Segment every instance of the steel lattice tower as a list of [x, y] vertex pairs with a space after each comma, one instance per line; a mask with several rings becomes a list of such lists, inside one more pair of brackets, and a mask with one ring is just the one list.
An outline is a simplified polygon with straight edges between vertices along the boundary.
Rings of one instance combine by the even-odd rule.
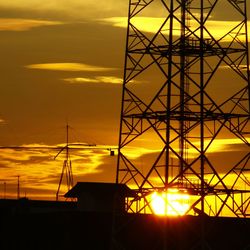
[[250, 99], [249, 95], [250, 81], [247, 27], [246, 0], [130, 0], [129, 7], [122, 104], [117, 173], [116, 181], [127, 185], [138, 192], [138, 197], [128, 203], [128, 210], [135, 212], [151, 211], [150, 195], [154, 190], [166, 192], [173, 188], [190, 195], [191, 206], [186, 213], [191, 215], [195, 211], [204, 212], [214, 216], [226, 215], [230, 216], [245, 217], [250, 216], [250, 155], [249, 151], [250, 131]]

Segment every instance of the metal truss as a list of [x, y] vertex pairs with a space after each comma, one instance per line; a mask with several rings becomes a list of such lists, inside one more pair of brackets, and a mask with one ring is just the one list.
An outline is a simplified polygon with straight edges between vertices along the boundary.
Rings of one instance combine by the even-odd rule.
[[[190, 195], [190, 209], [185, 213], [190, 214], [198, 212], [218, 216], [226, 216], [245, 217], [250, 216], [250, 154], [249, 150], [250, 132], [250, 83], [246, 5], [246, 0], [130, 0], [129, 9], [124, 77], [117, 172], [116, 183], [124, 183], [137, 192], [139, 196], [128, 203], [128, 210], [135, 212], [152, 212], [150, 194], [155, 191], [168, 192], [171, 188]], [[230, 15], [223, 15], [225, 8]]]

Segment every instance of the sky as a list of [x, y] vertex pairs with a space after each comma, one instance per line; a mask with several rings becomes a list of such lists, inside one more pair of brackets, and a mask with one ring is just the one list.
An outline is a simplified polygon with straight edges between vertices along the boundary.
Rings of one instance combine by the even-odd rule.
[[[1, 57], [0, 66], [1, 70], [0, 127], [0, 146], [21, 146], [32, 147], [36, 145], [47, 147], [65, 145], [66, 141], [66, 124], [69, 123], [69, 141], [100, 145], [104, 150], [97, 149], [93, 146], [81, 152], [73, 150], [71, 154], [75, 183], [79, 180], [115, 182], [116, 157], [109, 157], [109, 151], [105, 148], [117, 147], [118, 142], [124, 54], [125, 46], [126, 29], [114, 27], [103, 19], [118, 16], [127, 16], [127, 5], [126, 1], [111, 0], [107, 1], [85, 0], [64, 0], [24, 0], [4, 1], [0, 0], [0, 45]], [[20, 150], [6, 149], [0, 151], [0, 166], [1, 170], [0, 187], [0, 196], [5, 188], [5, 195], [16, 194], [17, 176], [20, 176], [20, 194], [33, 198], [35, 193], [40, 197], [54, 196], [57, 188], [64, 158], [63, 152], [54, 160], [57, 150]]]
[[[66, 124], [69, 124], [69, 142], [76, 143], [96, 144], [81, 150], [71, 150], [71, 155], [75, 182], [80, 181], [100, 181], [115, 182], [116, 158], [109, 155], [109, 148], [116, 148], [118, 144], [119, 127], [126, 33], [126, 18], [128, 10], [128, 0], [108, 0], [104, 1], [88, 0], [20, 0], [6, 1], [0, 0], [0, 68], [1, 72], [0, 77], [0, 146], [26, 146], [27, 150], [4, 149], [0, 150], [0, 196], [16, 197], [17, 177], [19, 175], [21, 195], [36, 199], [44, 198], [54, 199], [65, 155], [62, 153], [55, 159], [58, 149], [46, 149], [46, 147], [64, 146], [66, 142]], [[143, 159], [155, 152], [142, 147], [133, 154], [139, 159]], [[145, 29], [150, 29], [149, 22], [157, 25], [158, 19], [146, 19], [142, 21], [148, 23]], [[222, 28], [226, 25], [221, 22], [216, 25]], [[44, 147], [44, 149], [30, 149], [35, 146]], [[228, 145], [236, 145], [229, 138]]]

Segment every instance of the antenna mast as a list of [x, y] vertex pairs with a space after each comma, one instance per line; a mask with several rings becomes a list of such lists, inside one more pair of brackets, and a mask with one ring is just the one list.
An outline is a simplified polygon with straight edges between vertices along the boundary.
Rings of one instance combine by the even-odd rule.
[[66, 180], [67, 190], [70, 190], [73, 186], [73, 175], [71, 161], [69, 151], [69, 126], [67, 123], [66, 128], [66, 144], [58, 153], [55, 157], [54, 159], [56, 159], [58, 155], [64, 151], [65, 149], [65, 158], [64, 160], [61, 174], [58, 187], [56, 194], [56, 200], [58, 201], [59, 198], [59, 194], [60, 190], [64, 175], [65, 173]]

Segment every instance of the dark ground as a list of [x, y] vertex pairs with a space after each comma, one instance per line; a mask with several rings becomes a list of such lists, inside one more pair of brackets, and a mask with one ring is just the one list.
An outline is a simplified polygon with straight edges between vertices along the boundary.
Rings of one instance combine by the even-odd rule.
[[[132, 250], [152, 250], [156, 249], [163, 250], [167, 249], [171, 250], [200, 249], [222, 249], [233, 250], [250, 249], [250, 219], [222, 218], [191, 216], [186, 216], [178, 218], [167, 218], [150, 215], [143, 215], [127, 214], [114, 216], [110, 213], [81, 212], [76, 210], [75, 204], [68, 205], [52, 203], [54, 209], [49, 209], [45, 203], [37, 205], [32, 204], [24, 206], [16, 203], [9, 204], [4, 206], [0, 200], [0, 250], [22, 249], [31, 250], [72, 250], [76, 249], [97, 250], [115, 249]], [[30, 209], [31, 205], [37, 209]]]

